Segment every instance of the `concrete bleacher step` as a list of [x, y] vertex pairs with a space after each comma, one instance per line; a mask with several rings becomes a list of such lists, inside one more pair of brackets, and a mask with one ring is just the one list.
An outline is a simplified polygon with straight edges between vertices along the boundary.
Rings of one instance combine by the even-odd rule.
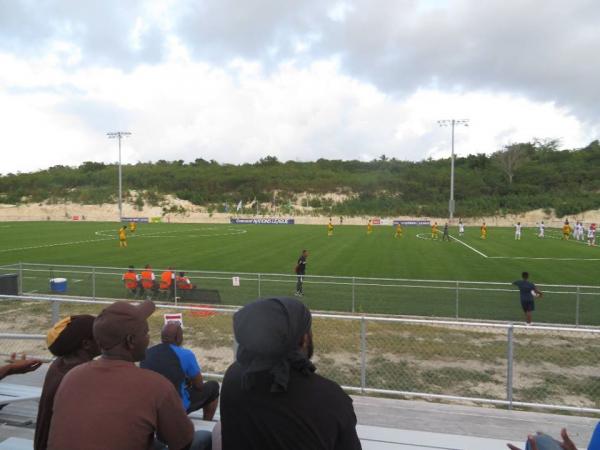
[[28, 439], [12, 437], [0, 443], [0, 450], [33, 450], [33, 441]]
[[[423, 450], [427, 449], [448, 450], [473, 450], [477, 449], [496, 450], [506, 450], [507, 446], [505, 440], [483, 438], [427, 432], [358, 425], [357, 430], [359, 437], [361, 441], [363, 450]], [[518, 446], [523, 443], [510, 442]]]
[[0, 406], [6, 405], [11, 403], [27, 401], [39, 400], [42, 388], [38, 387], [2, 382], [4, 383], [0, 383]]

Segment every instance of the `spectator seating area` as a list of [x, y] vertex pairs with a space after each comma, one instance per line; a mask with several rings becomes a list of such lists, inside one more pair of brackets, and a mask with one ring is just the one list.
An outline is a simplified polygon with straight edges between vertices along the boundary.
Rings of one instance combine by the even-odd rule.
[[[527, 412], [413, 401], [354, 396], [354, 404], [359, 423], [357, 430], [364, 450], [421, 450], [434, 449], [467, 450], [479, 449], [494, 450], [506, 449], [506, 441], [523, 448], [526, 435], [538, 429], [557, 437], [561, 427], [566, 426], [579, 449], [585, 450], [598, 419], [554, 414]], [[14, 450], [32, 450], [33, 429], [32, 424], [36, 419], [37, 402], [29, 400], [8, 403], [0, 412], [0, 450], [9, 449]], [[0, 393], [14, 391], [19, 387], [25, 392], [38, 392], [43, 382], [47, 364], [36, 372], [13, 376], [0, 383]], [[197, 429], [211, 429], [215, 423], [201, 421], [202, 412], [198, 411], [190, 415]]]
[[29, 401], [38, 401], [41, 395], [41, 387], [28, 386], [10, 383], [0, 383], [0, 409], [9, 404], [18, 402]]

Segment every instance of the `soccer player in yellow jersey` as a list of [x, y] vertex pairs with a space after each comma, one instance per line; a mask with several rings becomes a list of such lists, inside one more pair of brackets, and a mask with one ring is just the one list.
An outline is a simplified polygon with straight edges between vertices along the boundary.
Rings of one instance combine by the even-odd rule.
[[369, 219], [367, 226], [367, 235], [368, 235], [372, 234], [373, 228], [373, 226], [371, 220]]
[[403, 234], [403, 230], [401, 224], [399, 223], [397, 223], [395, 231], [395, 238], [402, 238]]
[[437, 240], [438, 238], [438, 226], [436, 221], [431, 227], [432, 237], [433, 240]]
[[119, 246], [122, 247], [127, 247], [127, 240], [126, 242], [127, 237], [126, 232], [127, 228], [128, 227], [124, 226], [120, 228], [118, 232], [119, 236]]
[[563, 236], [562, 240], [568, 240], [570, 236], [571, 232], [571, 228], [569, 223], [568, 220], [566, 220], [562, 228]]
[[333, 234], [334, 227], [332, 223], [331, 218], [327, 226], [328, 236], [332, 236]]
[[135, 233], [137, 226], [136, 222], [130, 222], [129, 225], [129, 230], [131, 233]]
[[480, 238], [484, 240], [487, 239], [487, 227], [485, 222], [484, 221], [482, 225], [480, 228]]

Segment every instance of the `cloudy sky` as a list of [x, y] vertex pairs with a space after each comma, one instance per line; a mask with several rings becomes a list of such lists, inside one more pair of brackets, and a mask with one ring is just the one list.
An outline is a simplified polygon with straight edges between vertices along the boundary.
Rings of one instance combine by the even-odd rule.
[[106, 139], [106, 132], [121, 130], [133, 132], [123, 145], [124, 162], [201, 158], [233, 163], [253, 161], [270, 154], [282, 160], [312, 160], [323, 158], [370, 160], [381, 155], [412, 160], [450, 156], [450, 129], [438, 127], [437, 119], [470, 119], [469, 127], [456, 129], [456, 153], [494, 152], [506, 144], [540, 138], [560, 138], [564, 148], [582, 147], [600, 136], [600, 2], [594, 0], [151, 0], [0, 0], [0, 122], [2, 153], [1, 173], [30, 171], [58, 164], [77, 165], [86, 160], [110, 162], [117, 160], [117, 142]]

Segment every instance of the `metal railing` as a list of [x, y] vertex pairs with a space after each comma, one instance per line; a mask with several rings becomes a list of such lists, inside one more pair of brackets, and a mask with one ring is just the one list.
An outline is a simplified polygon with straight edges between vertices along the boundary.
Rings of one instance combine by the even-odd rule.
[[[307, 275], [304, 280], [304, 302], [313, 309], [341, 312], [439, 317], [461, 319], [517, 321], [523, 318], [517, 289], [509, 283], [464, 281], [351, 277]], [[23, 263], [0, 266], [0, 274], [15, 273], [19, 275], [19, 292], [27, 294], [55, 294], [50, 290], [49, 279], [59, 277], [68, 279], [68, 290], [63, 295], [96, 298], [122, 298], [126, 293], [121, 277], [127, 268]], [[242, 305], [258, 297], [277, 295], [294, 295], [297, 275], [283, 274], [185, 270], [174, 268], [174, 272], [184, 271], [193, 282], [203, 289], [218, 291], [223, 304]], [[544, 323], [582, 325], [600, 325], [600, 286], [550, 285], [538, 285], [545, 295], [534, 315], [535, 321]], [[173, 294], [175, 303], [181, 293], [175, 288]], [[239, 280], [239, 286], [234, 286], [232, 280], [236, 276]], [[156, 271], [156, 277], [160, 278], [160, 271]]]
[[[451, 320], [434, 320], [423, 318], [399, 318], [363, 315], [313, 313], [314, 359], [319, 373], [336, 381], [349, 392], [499, 405], [509, 408], [518, 407], [571, 411], [581, 413], [600, 413], [600, 386], [597, 375], [600, 364], [600, 329], [551, 326], [526, 326], [507, 323], [466, 322]], [[41, 337], [57, 317], [53, 317], [58, 309], [60, 316], [85, 313], [96, 314], [113, 301], [40, 296], [0, 296], [0, 353], [24, 352], [31, 355], [49, 356]], [[158, 311], [150, 318], [151, 342], [157, 343], [163, 322], [162, 313], [182, 311], [185, 329], [185, 345], [196, 353], [206, 375], [220, 378], [234, 358], [231, 318], [235, 308], [157, 304]], [[36, 335], [37, 340], [24, 340], [22, 333]]]

